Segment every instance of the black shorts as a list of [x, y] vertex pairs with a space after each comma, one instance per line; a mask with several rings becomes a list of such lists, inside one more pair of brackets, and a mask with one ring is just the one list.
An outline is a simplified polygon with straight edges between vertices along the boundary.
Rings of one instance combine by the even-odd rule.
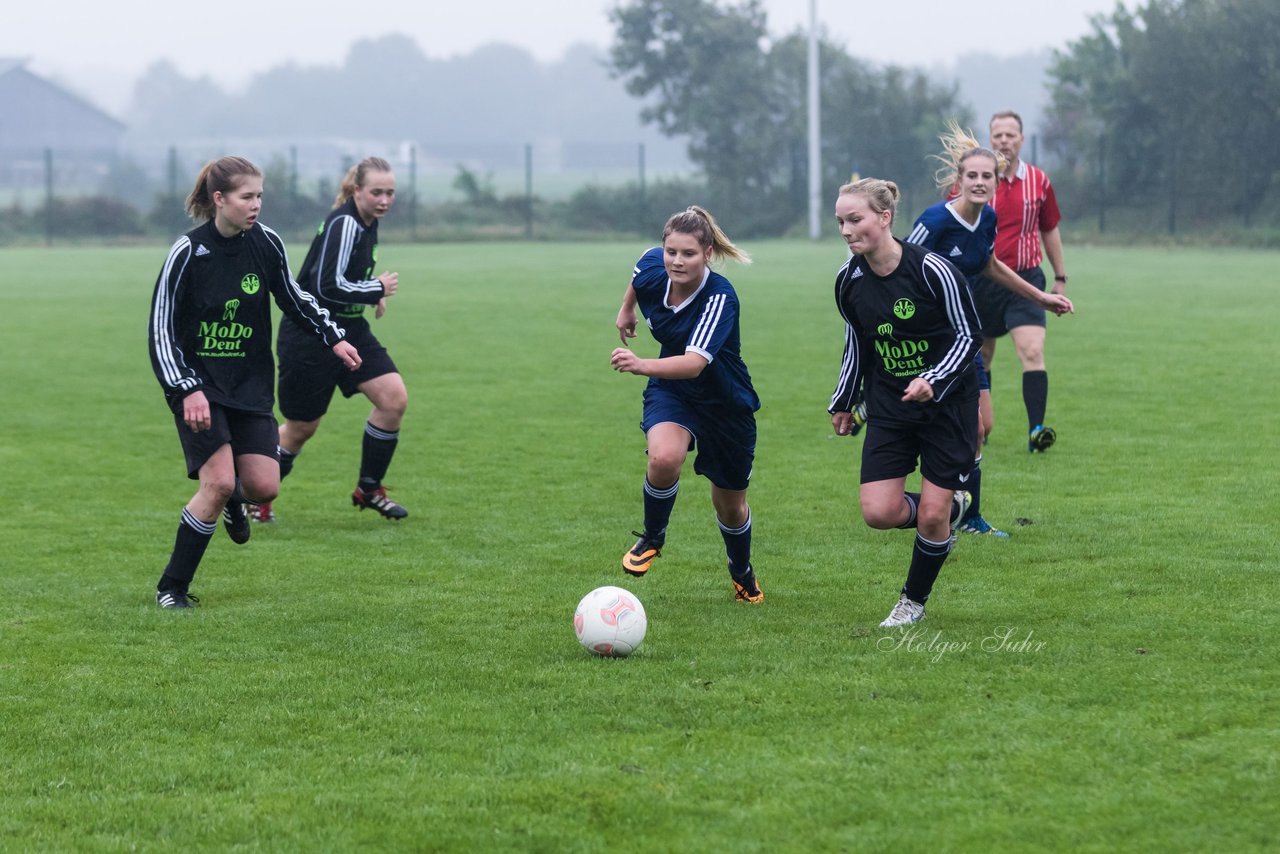
[[[1011, 329], [1020, 326], [1046, 326], [1046, 310], [1038, 304], [995, 283], [980, 275], [973, 278], [972, 289], [975, 303], [982, 326], [983, 338], [993, 338], [1005, 335]], [[1026, 281], [1041, 290], [1045, 290], [1046, 279], [1040, 267], [1018, 271], [1018, 275]]]
[[308, 422], [317, 420], [326, 413], [335, 388], [340, 389], [346, 398], [358, 393], [360, 384], [384, 375], [398, 372], [392, 359], [363, 320], [351, 322], [346, 328], [348, 341], [358, 350], [363, 364], [352, 372], [341, 361], [316, 335], [287, 318], [281, 322], [277, 343], [279, 367], [278, 400], [281, 413], [289, 420]]
[[185, 424], [181, 407], [175, 414], [175, 421], [186, 462], [189, 479], [198, 480], [200, 468], [224, 445], [231, 444], [233, 455], [256, 454], [278, 459], [278, 424], [272, 415], [235, 410], [210, 401], [211, 429], [195, 433]]
[[917, 404], [933, 407], [932, 417], [925, 423], [908, 424], [888, 418], [873, 417], [868, 420], [862, 451], [861, 484], [904, 477], [914, 471], [919, 459], [922, 476], [939, 487], [956, 490], [966, 488], [973, 467], [974, 451], [977, 441], [977, 398], [973, 397], [962, 401], [949, 401], [944, 404]]

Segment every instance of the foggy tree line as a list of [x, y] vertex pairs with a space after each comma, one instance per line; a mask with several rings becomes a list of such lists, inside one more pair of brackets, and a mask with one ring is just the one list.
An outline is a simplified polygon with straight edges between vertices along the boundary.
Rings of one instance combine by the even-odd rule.
[[[459, 199], [422, 211], [422, 225], [439, 235], [449, 228], [499, 226], [499, 233], [530, 233], [535, 220], [545, 235], [589, 230], [648, 234], [656, 219], [693, 201], [710, 206], [736, 234], [755, 236], [801, 232], [807, 215], [807, 34], [771, 35], [759, 0], [630, 0], [611, 10], [615, 37], [605, 57], [583, 45], [547, 67], [517, 47], [494, 45], [451, 60], [430, 60], [406, 37], [390, 36], [357, 42], [339, 67], [282, 66], [257, 76], [241, 94], [227, 93], [207, 79], [187, 79], [165, 63], [153, 67], [138, 85], [130, 122], [138, 133], [158, 140], [184, 136], [318, 135], [367, 126], [369, 138], [466, 138], [468, 132], [523, 142], [540, 133], [582, 139], [633, 141], [646, 125], [686, 151], [697, 173], [683, 179], [585, 187], [561, 202], [499, 194], [485, 176], [460, 164], [453, 185]], [[1122, 229], [1159, 233], [1209, 217], [1225, 230], [1241, 225], [1274, 230], [1280, 211], [1271, 151], [1280, 130], [1280, 67], [1273, 46], [1280, 42], [1280, 5], [1272, 0], [1152, 0], [1136, 8], [1094, 17], [1090, 33], [1054, 53], [1039, 158], [1047, 163], [1074, 228], [1121, 221]], [[863, 61], [849, 48], [821, 39], [822, 197], [829, 199], [854, 172], [891, 178], [903, 186], [905, 211], [915, 211], [936, 199], [928, 158], [948, 117], [985, 134], [986, 116], [974, 116], [953, 83], [935, 81], [924, 71]], [[80, 219], [107, 220], [131, 233], [181, 224], [170, 198], [132, 216], [118, 205], [83, 210], [64, 200], [48, 219], [76, 233]], [[327, 207], [326, 186], [317, 194], [275, 193], [272, 219], [285, 227], [308, 227]], [[126, 197], [129, 188], [143, 185], [125, 164], [107, 195]], [[274, 187], [291, 186], [287, 165], [279, 160], [264, 164]], [[0, 210], [0, 238], [23, 217]], [[477, 97], [501, 88], [510, 98]]]
[[1119, 6], [1111, 15], [1094, 17], [1091, 32], [1060, 54], [1050, 69], [1052, 101], [1047, 139], [1053, 151], [1067, 164], [1079, 202], [1099, 211], [1125, 206], [1145, 212], [1173, 230], [1178, 220], [1275, 227], [1280, 219], [1280, 203], [1274, 158], [1276, 140], [1280, 137], [1280, 67], [1275, 46], [1280, 43], [1280, 5], [1272, 0], [1152, 0], [1131, 12]]
[[[1272, 0], [1152, 0], [1131, 12], [1122, 8], [1091, 20], [1092, 32], [1058, 51], [1051, 67], [1045, 141], [1039, 153], [1049, 164], [1063, 206], [1078, 219], [1095, 215], [1102, 231], [1107, 211], [1125, 213], [1129, 229], [1176, 232], [1178, 224], [1210, 218], [1221, 228], [1256, 225], [1274, 228], [1280, 218], [1273, 154], [1280, 131], [1280, 4]], [[631, 93], [655, 99], [641, 115], [664, 131], [689, 136], [691, 157], [702, 170], [713, 202], [734, 211], [758, 207], [750, 226], [773, 233], [804, 217], [806, 38], [800, 32], [771, 42], [758, 0], [727, 6], [706, 0], [633, 0], [612, 12], [618, 35], [610, 59]], [[892, 67], [878, 68], [825, 41], [821, 44], [822, 197], [830, 198], [852, 169], [898, 181], [914, 211], [932, 189], [927, 163], [946, 118], [973, 121], [954, 89], [934, 84], [921, 72]], [[976, 130], [985, 141], [985, 115]]]

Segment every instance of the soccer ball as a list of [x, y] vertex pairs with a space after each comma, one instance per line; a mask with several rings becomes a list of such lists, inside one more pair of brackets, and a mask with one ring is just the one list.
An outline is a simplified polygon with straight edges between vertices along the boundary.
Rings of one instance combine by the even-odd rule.
[[643, 606], [635, 596], [626, 590], [615, 586], [604, 586], [591, 591], [578, 604], [574, 617], [574, 629], [580, 644], [590, 652], [604, 657], [625, 657], [631, 654], [644, 639], [647, 629], [647, 618]]

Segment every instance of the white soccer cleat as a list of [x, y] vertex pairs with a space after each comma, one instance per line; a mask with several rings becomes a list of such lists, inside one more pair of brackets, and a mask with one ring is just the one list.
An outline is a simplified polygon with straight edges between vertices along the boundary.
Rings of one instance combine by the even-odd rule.
[[901, 594], [900, 598], [886, 619], [879, 626], [883, 628], [891, 628], [914, 624], [923, 619], [925, 615], [925, 606], [910, 599], [905, 594]]

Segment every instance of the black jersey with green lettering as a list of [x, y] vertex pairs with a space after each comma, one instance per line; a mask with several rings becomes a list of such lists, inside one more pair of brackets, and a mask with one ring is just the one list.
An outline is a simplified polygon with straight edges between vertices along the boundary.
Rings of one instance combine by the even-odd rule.
[[922, 404], [902, 402], [901, 398], [912, 378], [921, 377], [932, 385], [936, 405], [975, 399], [978, 385], [972, 367], [973, 356], [981, 344], [980, 325], [969, 288], [962, 274], [946, 259], [915, 244], [901, 244], [902, 258], [894, 271], [881, 278], [860, 255], [853, 255], [837, 274], [835, 292], [837, 306], [846, 323], [845, 347], [838, 382], [828, 411], [851, 411], [859, 386], [863, 386], [869, 417], [919, 422]]
[[212, 402], [235, 409], [271, 414], [274, 402], [274, 365], [269, 294], [284, 313], [331, 347], [346, 335], [312, 297], [298, 286], [291, 275], [283, 242], [275, 232], [259, 223], [231, 238], [222, 237], [211, 220], [182, 236], [173, 244], [155, 285], [149, 324], [150, 352], [154, 371], [173, 410], [180, 413], [184, 397], [199, 390]]
[[378, 219], [365, 225], [352, 198], [331, 211], [315, 236], [298, 274], [298, 283], [317, 299], [336, 319], [363, 318], [364, 307], [377, 304], [384, 294], [383, 283], [374, 276], [378, 242]]

